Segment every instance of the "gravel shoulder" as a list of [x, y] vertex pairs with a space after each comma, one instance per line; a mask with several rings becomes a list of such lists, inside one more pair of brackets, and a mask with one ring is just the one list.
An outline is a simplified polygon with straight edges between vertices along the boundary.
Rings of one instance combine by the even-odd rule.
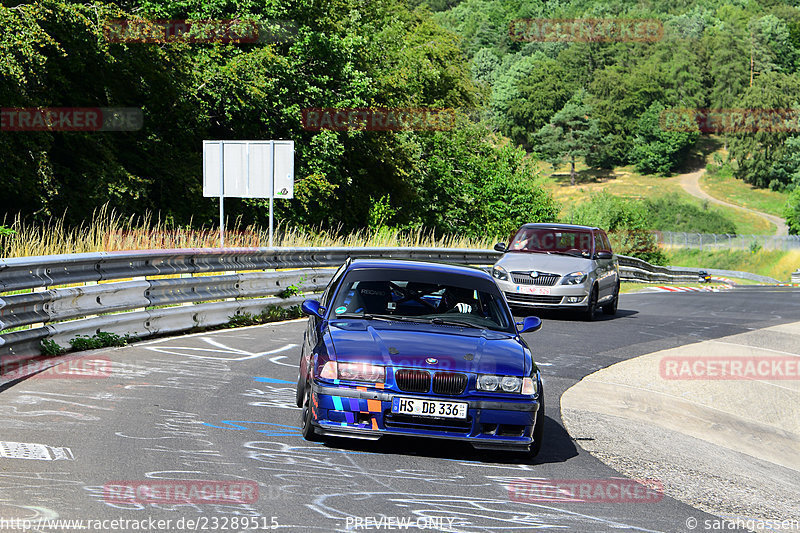
[[[582, 447], [605, 463], [629, 477], [659, 479], [663, 484], [665, 493], [696, 508], [727, 519], [794, 520], [794, 528], [780, 528], [785, 531], [799, 531], [800, 487], [797, 482], [800, 477], [800, 380], [752, 380], [666, 379], [664, 361], [725, 358], [800, 359], [800, 323], [793, 323], [744, 333], [656, 352], [622, 362], [589, 375], [564, 393], [561, 399], [561, 413], [565, 428]], [[756, 531], [769, 531], [763, 527], [752, 527]]]

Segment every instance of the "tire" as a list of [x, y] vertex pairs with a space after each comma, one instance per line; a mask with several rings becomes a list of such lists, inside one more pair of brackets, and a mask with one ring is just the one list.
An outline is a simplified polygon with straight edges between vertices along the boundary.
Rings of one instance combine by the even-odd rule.
[[603, 314], [612, 316], [616, 315], [618, 306], [620, 289], [619, 283], [616, 288], [615, 294], [613, 299], [610, 303], [603, 306], [602, 309]]
[[299, 373], [296, 389], [296, 406], [302, 408], [304, 403], [305, 395], [306, 380], [302, 374], [303, 373]]
[[528, 453], [528, 458], [535, 458], [541, 451], [544, 429], [545, 407], [543, 390], [541, 394], [540, 404], [532, 434], [533, 442]]
[[595, 317], [597, 307], [598, 291], [597, 286], [594, 286], [590, 294], [588, 303], [587, 308], [583, 313], [583, 317], [584, 321], [593, 321]]
[[312, 410], [311, 405], [312, 401], [311, 394], [311, 388], [310, 383], [306, 382], [304, 400], [302, 407], [302, 424], [301, 429], [303, 438], [308, 441], [316, 442], [322, 440], [321, 436], [317, 434], [312, 423]]

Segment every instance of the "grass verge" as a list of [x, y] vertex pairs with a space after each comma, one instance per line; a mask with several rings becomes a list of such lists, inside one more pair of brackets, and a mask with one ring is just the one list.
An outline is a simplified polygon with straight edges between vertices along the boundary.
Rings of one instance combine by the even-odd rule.
[[785, 251], [777, 250], [760, 250], [756, 252], [741, 250], [714, 251], [694, 249], [669, 248], [664, 250], [667, 257], [667, 264], [675, 266], [737, 270], [771, 277], [780, 281], [790, 281], [791, 273], [800, 269], [800, 250]]
[[[105, 251], [219, 247], [218, 229], [178, 227], [146, 216], [140, 218], [124, 218], [102, 207], [94, 215], [91, 221], [77, 228], [67, 228], [59, 218], [46, 223], [32, 223], [16, 218], [9, 228], [13, 231], [0, 234], [0, 251], [5, 258]], [[406, 231], [391, 228], [367, 229], [345, 234], [332, 230], [313, 229], [308, 231], [278, 227], [274, 236], [274, 245], [281, 247], [420, 247], [490, 249], [496, 242], [505, 240], [507, 236], [473, 239], [460, 236], [437, 236], [424, 230]], [[244, 227], [234, 222], [228, 226], [225, 237], [226, 247], [265, 247], [269, 245], [269, 231], [257, 226]]]
[[752, 209], [777, 216], [783, 217], [783, 210], [788, 198], [788, 194], [778, 192], [767, 189], [755, 188], [741, 180], [734, 178], [727, 167], [714, 172], [714, 167], [710, 166], [708, 171], [700, 178], [700, 186], [708, 194], [720, 200]]

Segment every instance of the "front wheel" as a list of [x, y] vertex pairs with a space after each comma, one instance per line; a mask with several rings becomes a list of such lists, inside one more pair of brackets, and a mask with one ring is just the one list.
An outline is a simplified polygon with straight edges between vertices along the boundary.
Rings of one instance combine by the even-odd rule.
[[617, 312], [619, 299], [620, 289], [619, 283], [616, 288], [615, 294], [611, 302], [603, 306], [602, 309], [603, 314], [608, 315], [615, 315]]
[[594, 321], [597, 306], [598, 294], [598, 290], [596, 286], [594, 286], [590, 294], [588, 303], [587, 308], [583, 313], [583, 319], [586, 321]]
[[298, 381], [296, 387], [296, 403], [297, 407], [303, 407], [304, 403], [306, 383], [306, 380], [301, 371], [298, 377]]
[[321, 441], [321, 436], [317, 434], [312, 423], [313, 414], [311, 384], [306, 380], [304, 401], [302, 407], [302, 435], [305, 440], [310, 441]]
[[542, 391], [540, 400], [540, 404], [532, 434], [533, 442], [528, 453], [528, 457], [533, 458], [539, 454], [541, 449], [543, 436], [545, 412], [544, 396]]

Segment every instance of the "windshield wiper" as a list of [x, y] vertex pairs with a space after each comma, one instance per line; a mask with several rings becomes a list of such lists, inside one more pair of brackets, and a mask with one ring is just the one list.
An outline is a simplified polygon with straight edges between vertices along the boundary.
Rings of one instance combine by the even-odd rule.
[[583, 252], [579, 252], [575, 253], [576, 252], [560, 251], [549, 251], [546, 253], [551, 254], [567, 255], [573, 257], [587, 257], [588, 255], [587, 253], [585, 256]]
[[449, 319], [445, 319], [440, 317], [435, 317], [428, 320], [435, 325], [446, 325], [453, 326], [468, 327], [478, 329], [489, 329], [484, 326], [469, 322]]
[[359, 313], [344, 313], [336, 316], [336, 319], [349, 319], [353, 318], [369, 320], [377, 319], [378, 320], [393, 321], [416, 322], [421, 322], [426, 323], [430, 320], [398, 315], [391, 315]]

